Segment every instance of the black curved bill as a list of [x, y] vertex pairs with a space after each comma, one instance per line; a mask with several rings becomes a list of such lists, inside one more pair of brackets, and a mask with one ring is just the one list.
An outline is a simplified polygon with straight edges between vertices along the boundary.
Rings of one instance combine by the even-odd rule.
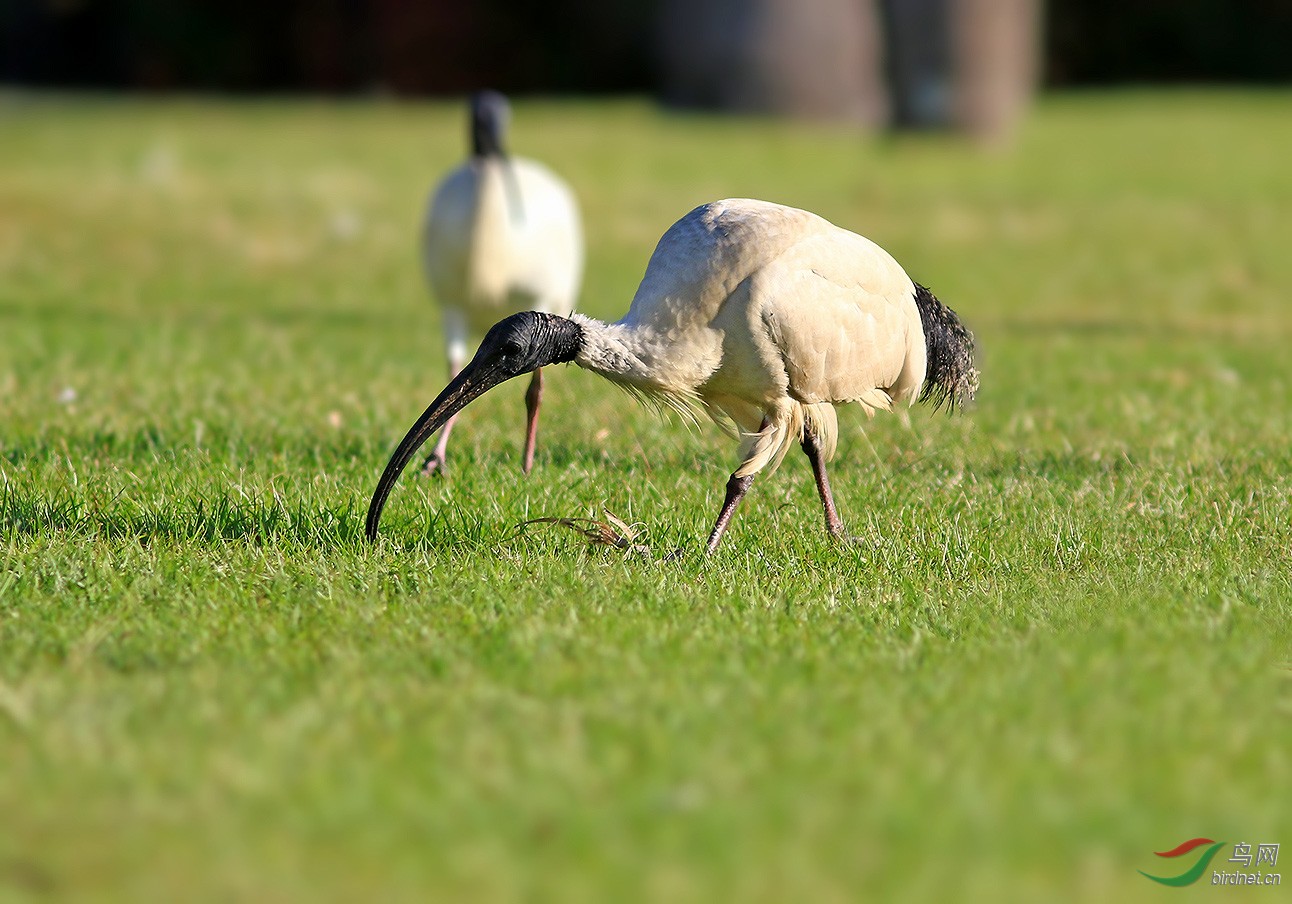
[[477, 397], [510, 377], [490, 361], [480, 362], [474, 360], [454, 378], [411, 427], [391, 457], [381, 477], [371, 500], [366, 521], [366, 534], [369, 541], [375, 541], [382, 511], [393, 486], [404, 469], [421, 446], [454, 415]]

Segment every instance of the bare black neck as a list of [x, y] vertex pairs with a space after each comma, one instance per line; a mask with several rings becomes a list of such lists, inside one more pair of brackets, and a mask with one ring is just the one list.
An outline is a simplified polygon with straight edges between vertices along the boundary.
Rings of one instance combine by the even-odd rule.
[[480, 91], [471, 97], [471, 143], [473, 156], [482, 158], [491, 157], [506, 157], [504, 140], [509, 112], [509, 106], [505, 97], [497, 92], [489, 91]]

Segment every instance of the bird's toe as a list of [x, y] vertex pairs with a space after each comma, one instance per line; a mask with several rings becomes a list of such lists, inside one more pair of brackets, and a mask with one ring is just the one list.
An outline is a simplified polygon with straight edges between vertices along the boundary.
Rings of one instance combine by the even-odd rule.
[[443, 476], [447, 471], [445, 458], [437, 454], [433, 454], [425, 460], [420, 472], [421, 476], [430, 476], [434, 475]]
[[875, 551], [881, 551], [885, 545], [874, 537], [853, 534], [845, 532], [833, 538], [835, 541], [844, 545], [851, 547], [865, 547]]

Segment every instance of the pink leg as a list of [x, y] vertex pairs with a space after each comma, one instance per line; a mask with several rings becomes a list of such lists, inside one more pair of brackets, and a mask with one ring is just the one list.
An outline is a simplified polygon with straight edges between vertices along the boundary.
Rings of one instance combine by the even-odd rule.
[[523, 457], [522, 471], [527, 476], [532, 469], [535, 450], [539, 408], [541, 401], [543, 384], [542, 369], [538, 367], [534, 372], [526, 394], [527, 414], [527, 429]]
[[[457, 418], [456, 414], [443, 425], [436, 444], [429, 456], [425, 459], [421, 471], [421, 475], [443, 474], [445, 470], [448, 440]], [[461, 365], [456, 361], [450, 363], [449, 376], [450, 382], [462, 370]]]
[[819, 495], [823, 506], [827, 531], [833, 537], [840, 537], [844, 535], [844, 527], [834, 502], [826, 471], [825, 462], [815, 437], [805, 427], [800, 444], [811, 462]]
[[[747, 492], [753, 481], [754, 475], [739, 477], [733, 473], [728, 482], [723, 506], [708, 539], [706, 547], [706, 553], [711, 554], [715, 552], [735, 511], [736, 507]], [[766, 429], [769, 421], [765, 418], [761, 421], [760, 430]]]
[[711, 554], [715, 552], [735, 511], [738, 504], [748, 490], [753, 481], [753, 475], [738, 478], [734, 473], [727, 483], [726, 494], [723, 506], [709, 537], [706, 547], [706, 553]]

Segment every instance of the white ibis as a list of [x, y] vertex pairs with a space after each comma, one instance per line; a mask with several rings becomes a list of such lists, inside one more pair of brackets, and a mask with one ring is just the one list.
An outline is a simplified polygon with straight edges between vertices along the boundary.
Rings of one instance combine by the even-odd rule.
[[502, 320], [489, 331], [475, 356], [412, 426], [391, 457], [371, 500], [365, 531], [374, 540], [385, 501], [403, 468], [429, 436], [468, 403], [498, 383], [552, 363], [574, 362], [637, 394], [681, 410], [701, 406], [713, 419], [730, 418], [743, 435], [740, 465], [727, 482], [725, 501], [707, 542], [708, 553], [716, 550], [736, 507], [758, 472], [778, 465], [792, 444], [798, 441], [811, 462], [830, 535], [843, 533], [824, 467], [835, 451], [838, 431], [835, 405], [856, 401], [869, 413], [916, 399], [952, 406], [973, 396], [979, 381], [973, 362], [973, 338], [954, 313], [925, 288], [913, 282], [891, 256], [874, 243], [806, 211], [755, 200], [724, 200], [698, 207], [673, 225], [660, 240], [626, 316], [613, 324], [585, 317], [522, 312]]
[[[566, 315], [573, 310], [583, 268], [583, 239], [578, 211], [572, 192], [558, 177], [536, 161], [509, 156], [503, 142], [510, 114], [507, 100], [497, 92], [484, 91], [474, 94], [470, 102], [471, 158], [444, 178], [434, 192], [425, 221], [423, 249], [425, 272], [442, 309], [450, 380], [458, 374], [466, 362], [468, 335], [482, 334], [504, 314], [527, 310]], [[542, 369], [535, 368], [526, 399], [528, 416], [522, 468], [526, 475], [532, 468], [542, 387]], [[454, 417], [445, 421], [439, 440], [423, 465], [424, 474], [443, 470]]]

